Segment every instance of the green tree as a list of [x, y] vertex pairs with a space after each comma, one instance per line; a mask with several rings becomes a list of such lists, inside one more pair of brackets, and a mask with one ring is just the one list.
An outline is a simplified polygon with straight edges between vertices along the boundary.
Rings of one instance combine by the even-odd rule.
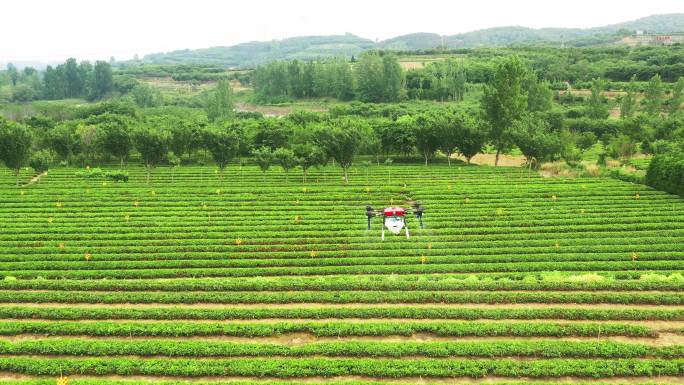
[[427, 167], [429, 159], [431, 159], [440, 146], [439, 125], [439, 121], [433, 117], [425, 114], [421, 114], [405, 122], [412, 125], [415, 132], [416, 142], [416, 147], [423, 156], [425, 165]]
[[668, 102], [669, 106], [669, 114], [676, 114], [680, 109], [683, 102], [684, 104], [684, 77], [680, 77], [673, 87], [672, 95]]
[[528, 74], [528, 70], [517, 56], [510, 56], [498, 61], [493, 76], [485, 87], [481, 103], [486, 120], [489, 126], [490, 138], [496, 150], [495, 166], [497, 165], [501, 153], [509, 150], [512, 146], [512, 141], [508, 133], [515, 123], [527, 111], [527, 96], [523, 87], [523, 83]]
[[21, 168], [25, 165], [28, 160], [33, 141], [32, 133], [28, 127], [24, 125], [10, 121], [0, 117], [0, 158], [5, 164], [9, 168], [14, 171], [15, 176], [16, 186], [19, 186], [19, 176]]
[[80, 137], [78, 129], [82, 122], [76, 121], [66, 121], [59, 124], [45, 134], [45, 139], [49, 147], [68, 164], [69, 164], [73, 156], [79, 152], [80, 144]]
[[293, 151], [297, 159], [299, 165], [303, 173], [303, 182], [306, 183], [308, 170], [312, 167], [320, 166], [326, 163], [327, 159], [325, 151], [319, 147], [311, 143], [293, 144]]
[[52, 162], [52, 155], [50, 151], [46, 150], [41, 150], [34, 153], [30, 156], [28, 164], [33, 169], [36, 174], [42, 174], [45, 172], [47, 172]]
[[110, 64], [104, 61], [97, 61], [93, 69], [92, 84], [90, 88], [91, 93], [89, 98], [92, 100], [101, 99], [113, 90], [113, 78], [111, 66]]
[[385, 54], [382, 58], [383, 71], [382, 75], [383, 91], [383, 101], [388, 102], [396, 102], [401, 98], [404, 86], [404, 73], [396, 56], [392, 54]]
[[203, 142], [206, 149], [210, 152], [220, 171], [221, 178], [223, 178], [224, 170], [231, 160], [235, 158], [238, 154], [240, 139], [239, 135], [235, 132], [224, 127], [218, 126], [211, 126], [202, 132]]
[[591, 94], [587, 102], [587, 116], [592, 119], [604, 119], [608, 118], [609, 114], [606, 98], [601, 94], [605, 88], [605, 81], [599, 78], [592, 79]]
[[359, 98], [363, 101], [370, 102], [382, 102], [385, 94], [383, 76], [384, 78], [384, 68], [382, 59], [375, 51], [370, 51], [363, 54], [354, 67]]
[[108, 114], [113, 118], [99, 124], [96, 140], [99, 146], [103, 152], [111, 155], [120, 161], [120, 165], [123, 169], [125, 161], [128, 157], [133, 146], [130, 130], [132, 123], [128, 119], [121, 117], [115, 118], [114, 115]]
[[656, 74], [651, 78], [647, 84], [644, 94], [643, 105], [644, 103], [644, 110], [648, 115], [655, 116], [662, 112], [662, 106], [664, 102], [664, 89], [660, 75]]
[[274, 158], [283, 169], [286, 175], [286, 182], [288, 179], [289, 170], [297, 166], [298, 162], [296, 157], [294, 153], [291, 149], [281, 147], [276, 149], [273, 153]]
[[331, 127], [322, 127], [317, 129], [314, 135], [316, 143], [325, 149], [326, 153], [338, 163], [343, 170], [345, 184], [349, 181], [348, 172], [359, 149], [362, 140], [357, 123], [354, 119], [342, 118], [331, 121]]
[[234, 116], [234, 101], [232, 89], [228, 80], [221, 78], [214, 90], [209, 93], [207, 99], [205, 107], [206, 112], [209, 119], [212, 122], [228, 120]]
[[131, 95], [134, 101], [138, 107], [144, 108], [153, 107], [157, 107], [163, 104], [163, 98], [160, 91], [156, 88], [146, 84], [142, 83], [138, 83], [131, 91]]
[[168, 133], [158, 128], [143, 125], [132, 131], [132, 140], [135, 147], [140, 154], [147, 173], [146, 181], [149, 185], [152, 169], [163, 160], [168, 151], [168, 143], [170, 138]]
[[6, 66], [6, 72], [12, 86], [16, 86], [19, 78], [19, 73], [15, 65], [9, 62]]
[[542, 119], [534, 114], [528, 114], [514, 124], [512, 131], [512, 136], [514, 143], [521, 151], [525, 157], [530, 168], [537, 169], [542, 162], [552, 160], [561, 150], [561, 143], [559, 135], [555, 132], [551, 131], [547, 123]]
[[453, 136], [455, 146], [458, 150], [466, 159], [467, 164], [470, 164], [473, 157], [482, 151], [486, 143], [488, 138], [486, 130], [482, 128], [482, 126], [472, 115], [465, 113], [457, 113], [450, 120], [450, 124], [453, 132], [449, 135]]
[[539, 80], [535, 74], [530, 73], [525, 80], [525, 87], [527, 95], [527, 110], [531, 112], [542, 112], [551, 110], [552, 104], [553, 93], [548, 82]]
[[620, 117], [624, 119], [632, 116], [636, 110], [636, 99], [634, 94], [635, 84], [635, 76], [632, 76], [629, 84], [626, 88], [626, 94], [622, 96], [620, 103]]
[[252, 155], [255, 161], [260, 168], [264, 173], [269, 169], [274, 159], [273, 152], [271, 148], [264, 146], [260, 147], [252, 150]]

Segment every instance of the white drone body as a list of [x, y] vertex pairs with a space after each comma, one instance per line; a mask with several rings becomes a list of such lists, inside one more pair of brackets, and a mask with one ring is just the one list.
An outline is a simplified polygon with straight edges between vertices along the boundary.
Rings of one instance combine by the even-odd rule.
[[[400, 235], [402, 228], [405, 232], [406, 238], [409, 239], [410, 235], [407, 223], [406, 222], [406, 215], [410, 213], [410, 211], [404, 208], [396, 206], [386, 208], [382, 210], [373, 210], [371, 206], [366, 206], [366, 214], [368, 218], [368, 230], [371, 230], [371, 221], [374, 216], [381, 216], [383, 219], [383, 223], [381, 231], [381, 240], [385, 240], [385, 231], [386, 229], [391, 233], [395, 235]], [[418, 203], [414, 207], [414, 212], [420, 223], [421, 228], [422, 226], [422, 218], [423, 210]]]

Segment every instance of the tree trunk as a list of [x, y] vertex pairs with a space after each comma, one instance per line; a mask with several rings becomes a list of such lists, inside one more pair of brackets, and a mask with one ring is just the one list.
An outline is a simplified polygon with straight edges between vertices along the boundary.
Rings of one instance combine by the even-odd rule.
[[450, 162], [451, 154], [449, 153], [445, 154], [447, 155], [448, 165], [450, 168], [451, 164], [451, 160]]
[[500, 155], [500, 151], [501, 150], [497, 149], [495, 160], [495, 166], [498, 166], [499, 159]]
[[344, 170], [344, 179], [345, 183], [348, 183], [348, 169], [346, 168], [342, 169]]
[[427, 166], [428, 164], [428, 156], [426, 155], [424, 155], [424, 159], [425, 159], [424, 165]]
[[124, 167], [124, 157], [121, 157], [120, 160], [120, 168], [123, 169]]
[[149, 165], [147, 165], [147, 169], [146, 184], [148, 184], [150, 183], [151, 173], [151, 169]]

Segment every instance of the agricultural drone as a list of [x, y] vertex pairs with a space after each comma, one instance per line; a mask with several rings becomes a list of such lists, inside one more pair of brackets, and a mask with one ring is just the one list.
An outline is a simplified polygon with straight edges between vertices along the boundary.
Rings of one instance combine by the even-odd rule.
[[406, 222], [406, 216], [413, 213], [418, 220], [421, 228], [423, 228], [422, 216], [425, 211], [419, 202], [412, 202], [412, 208], [409, 209], [397, 206], [393, 206], [380, 210], [373, 209], [370, 205], [366, 206], [366, 213], [368, 224], [368, 230], [371, 230], [371, 222], [374, 217], [382, 217], [383, 222], [381, 232], [381, 240], [385, 240], [385, 229], [396, 235], [400, 234], [402, 229], [405, 229], [406, 238], [409, 239], [410, 237], [408, 226]]

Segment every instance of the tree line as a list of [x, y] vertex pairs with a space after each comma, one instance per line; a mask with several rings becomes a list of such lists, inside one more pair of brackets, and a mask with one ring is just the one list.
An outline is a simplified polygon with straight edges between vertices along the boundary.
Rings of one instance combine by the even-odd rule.
[[54, 67], [49, 65], [42, 74], [32, 67], [26, 67], [20, 71], [12, 64], [8, 64], [5, 71], [0, 72], [0, 86], [7, 85], [3, 90], [10, 93], [2, 98], [18, 102], [23, 102], [41, 99], [54, 100], [72, 98], [84, 98], [92, 101], [101, 99], [113, 91], [115, 86], [111, 67], [109, 63], [104, 61], [97, 61], [93, 64], [88, 61], [77, 62], [73, 57]]
[[274, 163], [286, 170], [300, 168], [305, 176], [308, 169], [331, 162], [341, 166], [345, 179], [358, 154], [373, 156], [378, 164], [383, 157], [420, 155], [426, 165], [441, 153], [451, 163], [452, 155], [458, 153], [468, 162], [488, 146], [499, 155], [518, 147], [533, 169], [543, 162], [560, 159], [577, 166], [585, 151], [601, 140], [607, 150], [604, 156], [629, 157], [640, 147], [643, 152], [660, 153], [684, 141], [683, 117], [681, 111], [683, 79], [668, 98], [664, 95], [660, 78], [654, 77], [649, 82], [648, 90], [638, 102], [626, 94], [621, 101], [622, 119], [607, 119], [608, 111], [601, 79], [594, 79], [590, 96], [582, 102], [588, 121], [595, 125], [577, 126], [578, 119], [570, 119], [554, 108], [552, 92], [547, 81], [542, 81], [518, 56], [499, 58], [494, 64], [495, 71], [484, 87], [479, 104], [422, 104], [420, 108], [406, 109], [400, 104], [365, 104], [353, 103], [331, 108], [328, 113], [296, 111], [283, 118], [265, 118], [256, 114], [235, 112], [229, 83], [223, 80], [207, 96], [204, 110], [163, 107], [141, 109], [123, 102], [110, 102], [91, 105], [71, 119], [62, 120], [39, 116], [28, 117], [21, 122], [0, 121], [0, 159], [17, 173], [28, 163], [37, 171], [43, 170], [56, 160], [66, 165], [77, 163], [84, 165], [115, 160], [123, 166], [133, 153], [150, 172], [159, 164], [177, 165], [200, 153], [211, 157], [223, 174], [226, 167], [237, 159], [249, 158], [265, 171]]

